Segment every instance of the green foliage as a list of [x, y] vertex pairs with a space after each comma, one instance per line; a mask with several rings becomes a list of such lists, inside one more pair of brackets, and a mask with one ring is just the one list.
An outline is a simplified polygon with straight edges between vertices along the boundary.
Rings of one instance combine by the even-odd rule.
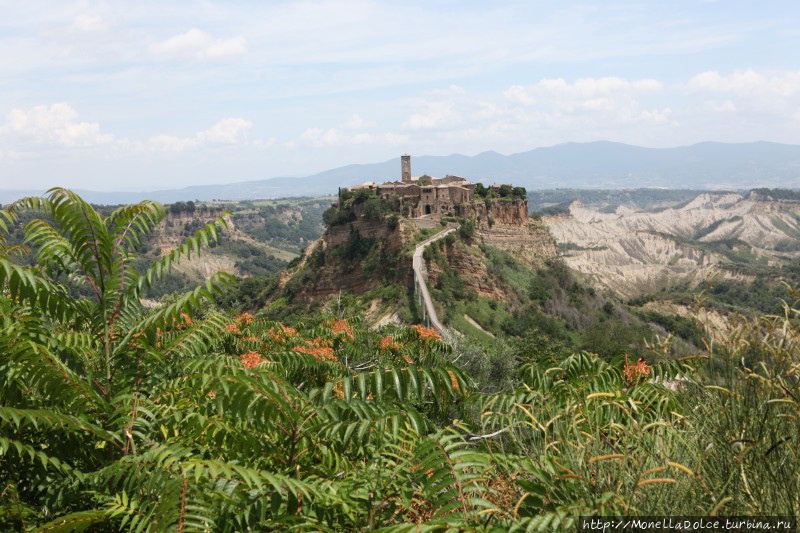
[[638, 313], [641, 318], [647, 322], [658, 324], [670, 333], [682, 338], [692, 343], [698, 347], [702, 347], [705, 336], [703, 329], [699, 323], [693, 318], [675, 315], [661, 313], [651, 310], [648, 310]]
[[[46, 198], [28, 198], [15, 205], [6, 220], [14, 222], [20, 211], [33, 210], [42, 216], [26, 222], [24, 233], [35, 257], [35, 267], [0, 258], [0, 527], [7, 530], [62, 531], [243, 531], [282, 530], [513, 531], [573, 528], [581, 515], [797, 515], [800, 510], [800, 344], [800, 308], [786, 304], [780, 314], [746, 319], [713, 354], [675, 358], [666, 351], [643, 354], [626, 341], [601, 356], [571, 350], [567, 343], [532, 327], [514, 342], [443, 344], [434, 330], [419, 326], [373, 330], [348, 313], [360, 309], [352, 296], [287, 325], [246, 314], [223, 314], [211, 304], [228, 277], [219, 275], [189, 292], [165, 298], [162, 307], [146, 310], [138, 302], [143, 290], [164, 278], [173, 264], [208, 247], [220, 232], [213, 223], [149, 267], [134, 268], [136, 246], [165, 214], [161, 205], [147, 202], [101, 214], [68, 190], [54, 189]], [[597, 321], [598, 343], [625, 341], [623, 326], [640, 327], [618, 306], [609, 311], [556, 262], [529, 276], [517, 295], [531, 309], [570, 302], [605, 318]], [[513, 257], [491, 249], [490, 266], [504, 279], [526, 280]], [[89, 286], [87, 297], [73, 297], [68, 284]], [[654, 315], [649, 317], [677, 330], [687, 325]], [[486, 309], [499, 312], [502, 306], [477, 298]]]
[[460, 238], [468, 242], [471, 242], [475, 236], [476, 228], [475, 220], [471, 218], [464, 218], [461, 222], [457, 232]]
[[344, 190], [340, 193], [339, 206], [334, 206], [325, 211], [323, 215], [323, 220], [328, 226], [343, 225], [360, 218], [376, 222], [387, 220], [391, 229], [396, 229], [400, 210], [400, 200], [398, 196], [380, 197], [369, 188], [362, 188], [354, 191]]
[[213, 253], [230, 256], [236, 258], [235, 267], [245, 275], [264, 276], [269, 276], [278, 273], [286, 267], [287, 263], [270, 254], [260, 247], [245, 241], [228, 239], [213, 248]]
[[536, 215], [540, 217], [543, 216], [550, 216], [567, 215], [571, 212], [569, 207], [571, 202], [565, 202], [560, 204], [550, 205], [546, 206], [535, 212]]
[[[685, 285], [679, 285], [663, 289], [658, 292], [641, 296], [631, 300], [630, 305], [640, 306], [650, 301], [667, 300], [686, 305], [694, 304], [699, 298], [705, 306], [722, 310], [726, 312], [738, 312], [748, 314], [775, 314], [781, 312], [785, 301], [790, 300], [790, 294], [784, 282], [768, 278], [758, 278], [751, 282], [726, 279], [721, 279], [709, 281], [696, 289]], [[782, 271], [788, 279], [798, 280], [798, 273], [793, 273], [790, 265]]]
[[196, 204], [192, 201], [184, 202], [180, 201], [169, 205], [169, 212], [175, 215], [183, 213], [193, 214], [196, 210]]
[[298, 211], [302, 217], [299, 221], [291, 217], [286, 221], [272, 215], [257, 217], [234, 214], [233, 219], [239, 228], [259, 242], [266, 243], [273, 247], [298, 253], [303, 245], [318, 238], [323, 233], [322, 218], [323, 213], [315, 207], [309, 207]]
[[527, 193], [529, 208], [532, 212], [541, 211], [546, 207], [558, 204], [568, 205], [575, 200], [579, 200], [585, 205], [594, 207], [604, 211], [612, 212], [620, 205], [629, 205], [638, 209], [651, 210], [662, 209], [666, 206], [678, 207], [682, 204], [687, 203], [703, 192], [708, 191], [681, 189], [618, 189], [614, 190], [592, 189], [567, 189], [533, 190]]
[[358, 230], [352, 229], [346, 241], [332, 250], [331, 254], [339, 260], [352, 264], [361, 260], [365, 257], [374, 249], [378, 246], [378, 241], [374, 238], [363, 238]]
[[355, 214], [353, 210], [344, 210], [333, 206], [324, 211], [322, 218], [325, 224], [329, 226], [343, 225], [352, 221], [356, 218]]
[[769, 198], [777, 200], [800, 201], [800, 190], [795, 189], [767, 188], [756, 188], [749, 191], [763, 197]]
[[625, 322], [618, 320], [608, 320], [597, 322], [587, 327], [583, 333], [581, 349], [589, 350], [607, 357], [620, 356], [630, 353], [640, 352], [643, 347], [643, 341], [648, 341], [652, 339], [653, 334], [645, 325], [633, 322]]
[[[218, 233], [212, 224], [141, 273], [131, 267], [132, 248], [165, 214], [157, 203], [122, 208], [105, 218], [72, 193], [58, 188], [46, 198], [26, 198], [13, 209], [36, 209], [46, 214], [53, 224], [36, 218], [25, 231], [37, 254], [38, 269], [0, 260], [0, 353], [4, 379], [0, 385], [0, 474], [13, 505], [3, 525], [69, 530], [100, 526], [112, 530], [237, 530], [292, 527], [352, 530], [384, 526], [399, 519], [477, 521], [479, 511], [493, 507], [481, 497], [483, 472], [489, 470], [489, 455], [466, 440], [463, 428], [447, 427], [449, 413], [458, 411], [472, 388], [463, 373], [444, 359], [448, 350], [423, 328], [398, 331], [387, 346], [379, 342], [379, 336], [340, 320], [328, 319], [295, 329], [243, 315], [231, 318], [198, 306], [217, 292], [222, 275], [186, 294], [165, 299], [164, 306], [147, 312], [138, 304], [141, 291], [163, 277], [175, 263], [209, 245]], [[76, 300], [48, 273], [68, 269], [92, 287], [95, 297]]]
[[513, 186], [505, 184], [500, 186], [498, 192], [500, 197], [503, 198], [508, 198], [512, 196], [514, 190]]

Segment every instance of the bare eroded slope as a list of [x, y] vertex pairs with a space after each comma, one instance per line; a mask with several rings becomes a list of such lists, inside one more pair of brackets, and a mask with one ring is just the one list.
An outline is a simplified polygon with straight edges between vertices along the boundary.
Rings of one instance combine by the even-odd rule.
[[[586, 275], [596, 284], [628, 297], [655, 290], [680, 281], [695, 283], [713, 276], [740, 278], [746, 276], [732, 267], [738, 255], [754, 263], [774, 264], [796, 255], [800, 238], [800, 204], [762, 200], [754, 194], [746, 196], [734, 193], [704, 193], [682, 206], [655, 211], [638, 211], [621, 205], [614, 213], [605, 213], [574, 202], [567, 216], [545, 217], [545, 221], [562, 250], [563, 257], [570, 267]], [[721, 252], [720, 241], [724, 243], [726, 253]]]

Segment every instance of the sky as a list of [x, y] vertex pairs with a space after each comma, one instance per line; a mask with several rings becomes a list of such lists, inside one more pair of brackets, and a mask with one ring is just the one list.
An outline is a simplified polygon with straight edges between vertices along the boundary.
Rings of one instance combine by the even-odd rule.
[[490, 150], [508, 154], [566, 142], [608, 140], [653, 147], [679, 146], [704, 141], [743, 142], [762, 140], [800, 145], [800, 2], [775, 0], [535, 1], [403, 1], [356, 0], [248, 1], [0, 1], [0, 189], [26, 189], [59, 186], [99, 190], [151, 190], [309, 174], [347, 164], [385, 161], [405, 152], [417, 155], [475, 154]]

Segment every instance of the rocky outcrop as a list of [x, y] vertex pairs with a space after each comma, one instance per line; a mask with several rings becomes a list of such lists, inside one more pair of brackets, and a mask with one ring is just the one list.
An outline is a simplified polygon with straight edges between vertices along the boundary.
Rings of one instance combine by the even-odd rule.
[[[281, 274], [280, 283], [281, 287], [294, 292], [296, 298], [309, 302], [319, 301], [342, 292], [360, 295], [379, 286], [384, 281], [386, 272], [394, 272], [394, 282], [405, 284], [412, 280], [411, 265], [411, 258], [402, 254], [412, 231], [407, 224], [400, 223], [395, 226], [387, 221], [369, 221], [361, 219], [346, 224], [329, 227], [323, 236], [309, 246], [301, 263], [294, 269]], [[336, 250], [347, 243], [352, 234], [362, 239], [373, 239], [370, 254], [376, 254], [374, 264], [367, 265], [365, 260], [350, 261], [337, 255]]]
[[353, 231], [357, 231], [362, 238], [368, 238], [385, 239], [395, 232], [396, 228], [390, 228], [386, 221], [372, 221], [361, 219], [349, 223], [328, 227], [323, 236], [323, 240], [327, 248], [332, 248], [340, 245], [346, 242]]
[[[486, 265], [485, 258], [478, 247], [468, 247], [459, 243], [445, 246], [443, 250], [447, 264], [456, 271], [466, 287], [481, 296], [496, 300], [502, 300], [506, 295], [506, 291], [497, 284], [493, 276], [489, 273]], [[428, 263], [429, 282], [431, 286], [436, 286], [443, 269], [434, 260]]]
[[491, 226], [487, 223], [479, 224], [477, 231], [477, 236], [480, 242], [502, 250], [517, 258], [526, 261], [532, 268], [537, 268], [546, 260], [553, 257], [557, 254], [556, 243], [546, 226], [542, 221], [531, 219], [526, 217], [526, 222], [522, 224], [495, 223]]
[[[188, 235], [193, 235], [196, 230], [220, 216], [220, 212], [215, 210], [198, 210], [194, 212], [168, 213], [155, 229], [152, 235], [153, 246], [161, 250], [162, 254], [170, 251], [183, 242]], [[222, 215], [228, 225], [227, 231], [236, 232], [236, 226], [229, 215]]]
[[483, 223], [488, 223], [489, 219], [493, 223], [509, 225], [527, 225], [529, 218], [527, 200], [516, 200], [494, 199], [488, 205], [484, 202], [477, 202], [462, 206], [463, 215], [474, 218]]
[[796, 256], [800, 245], [800, 205], [786, 206], [759, 201], [733, 193], [706, 193], [699, 195], [684, 206], [652, 211], [638, 211], [621, 205], [614, 213], [599, 212], [575, 202], [570, 207], [570, 216], [545, 217], [544, 221], [563, 250], [563, 257], [570, 267], [585, 274], [597, 284], [627, 298], [682, 282], [697, 283], [705, 279], [716, 277], [747, 279], [731, 270], [722, 267], [731, 260], [705, 244], [727, 240], [734, 251], [765, 258], [769, 263]]
[[[466, 245], [462, 242], [451, 243], [442, 249], [449, 267], [456, 271], [466, 287], [474, 291], [480, 296], [500, 301], [509, 296], [509, 288], [501, 286], [492, 274], [488, 270], [485, 256], [479, 245], [483, 244], [497, 248], [526, 263], [533, 269], [539, 268], [548, 259], [556, 256], [557, 252], [555, 242], [544, 223], [529, 218], [526, 224], [494, 224], [490, 226], [486, 223], [479, 225], [473, 245]], [[429, 269], [432, 284], [435, 284], [442, 268], [434, 262], [430, 262]]]

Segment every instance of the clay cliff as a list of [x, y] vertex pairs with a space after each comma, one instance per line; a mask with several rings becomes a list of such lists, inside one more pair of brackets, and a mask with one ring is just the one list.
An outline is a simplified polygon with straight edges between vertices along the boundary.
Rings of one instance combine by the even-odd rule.
[[743, 196], [735, 193], [704, 193], [684, 205], [653, 211], [638, 211], [622, 205], [613, 213], [600, 212], [574, 201], [567, 216], [545, 217], [545, 221], [561, 249], [564, 259], [570, 267], [584, 274], [598, 286], [608, 289], [622, 296], [631, 297], [682, 282], [693, 284], [711, 278], [749, 279], [747, 270], [736, 267], [744, 263], [755, 265], [774, 265], [800, 257], [800, 204], [765, 201], [754, 195]]

